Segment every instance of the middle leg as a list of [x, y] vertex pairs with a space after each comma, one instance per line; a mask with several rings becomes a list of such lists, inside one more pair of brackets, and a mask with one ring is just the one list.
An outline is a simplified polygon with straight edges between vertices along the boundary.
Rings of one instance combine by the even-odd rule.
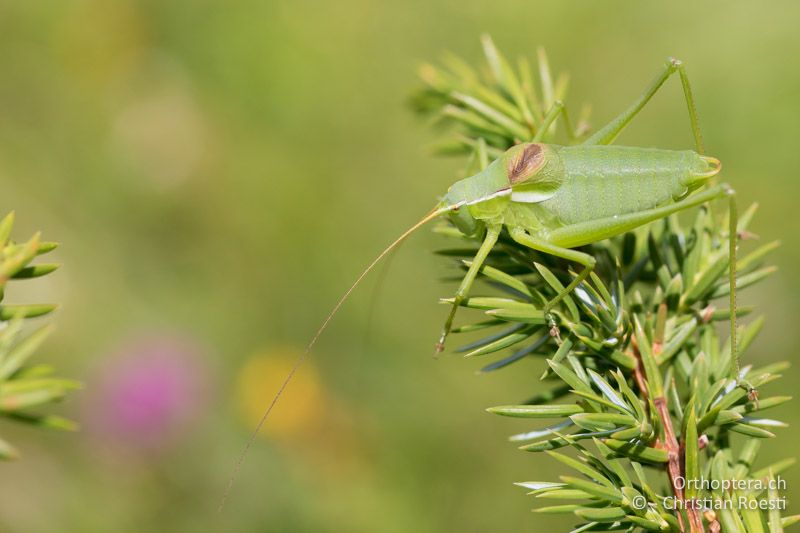
[[551, 300], [545, 304], [543, 311], [546, 317], [548, 317], [552, 308], [568, 295], [588, 277], [596, 265], [596, 261], [594, 257], [586, 253], [558, 246], [538, 237], [531, 235], [523, 229], [519, 227], [509, 228], [509, 233], [512, 239], [517, 242], [532, 249], [579, 263], [584, 267], [580, 274]]
[[557, 100], [553, 104], [544, 117], [538, 129], [531, 142], [541, 142], [546, 134], [550, 131], [553, 125], [560, 115], [565, 128], [567, 136], [571, 143], [575, 142], [582, 134], [579, 128], [573, 127], [567, 108], [561, 100]]

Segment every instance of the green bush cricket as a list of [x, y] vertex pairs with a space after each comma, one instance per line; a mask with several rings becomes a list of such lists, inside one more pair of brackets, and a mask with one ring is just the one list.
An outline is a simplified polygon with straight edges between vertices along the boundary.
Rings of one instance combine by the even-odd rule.
[[[569, 146], [541, 143], [542, 137], [560, 116], [570, 128], [563, 103], [556, 101], [545, 115], [541, 126], [533, 137], [512, 147], [489, 164], [484, 144], [479, 146], [478, 154], [483, 162], [481, 171], [452, 185], [436, 207], [404, 233], [373, 260], [337, 302], [298, 359], [265, 411], [237, 462], [221, 504], [222, 508], [244, 458], [282, 393], [333, 317], [366, 275], [388, 254], [406, 238], [429, 221], [446, 215], [465, 236], [483, 240], [459, 286], [435, 349], [437, 353], [442, 351], [459, 306], [464, 302], [485, 260], [504, 229], [515, 242], [532, 249], [578, 263], [583, 268], [566, 287], [541, 309], [553, 336], [558, 336], [558, 324], [552, 309], [567, 295], [575, 289], [591, 274], [596, 262], [594, 257], [576, 248], [622, 234], [649, 223], [713, 200], [728, 198], [730, 205], [729, 259], [732, 377], [756, 401], [758, 392], [740, 378], [736, 333], [736, 289], [735, 277], [737, 221], [733, 190], [726, 184], [711, 185], [709, 181], [721, 171], [720, 160], [705, 155], [693, 95], [683, 64], [676, 59], [668, 59], [663, 69], [639, 98], [626, 110], [580, 144]], [[611, 145], [618, 136], [674, 73], [679, 73], [696, 149], [681, 151]]]

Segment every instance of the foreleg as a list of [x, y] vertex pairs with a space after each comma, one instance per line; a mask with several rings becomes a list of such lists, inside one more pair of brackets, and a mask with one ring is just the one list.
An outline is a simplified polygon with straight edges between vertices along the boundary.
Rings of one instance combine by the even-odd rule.
[[445, 341], [451, 329], [457, 309], [468, 295], [472, 285], [481, 267], [498, 239], [502, 226], [498, 225], [487, 226], [486, 236], [461, 283], [455, 295], [452, 307], [444, 325], [442, 332], [435, 348], [436, 353], [441, 353], [444, 349]]

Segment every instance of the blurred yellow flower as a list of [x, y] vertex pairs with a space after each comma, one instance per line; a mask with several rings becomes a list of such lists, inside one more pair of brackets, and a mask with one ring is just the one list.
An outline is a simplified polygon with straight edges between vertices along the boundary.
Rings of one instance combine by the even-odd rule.
[[[271, 414], [268, 422], [260, 434], [269, 438], [291, 439], [300, 437], [319, 430], [324, 421], [324, 416], [328, 405], [318, 371], [310, 362], [306, 362], [299, 369]], [[235, 393], [239, 413], [243, 421], [251, 428], [256, 425], [301, 352], [298, 348], [290, 347], [265, 352], [248, 358], [238, 373]]]

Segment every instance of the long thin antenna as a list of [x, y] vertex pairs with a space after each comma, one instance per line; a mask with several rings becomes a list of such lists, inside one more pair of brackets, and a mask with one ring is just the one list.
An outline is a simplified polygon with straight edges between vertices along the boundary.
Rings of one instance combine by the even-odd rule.
[[326, 329], [332, 319], [354, 290], [374, 267], [399, 244], [419, 228], [440, 215], [459, 207], [459, 204], [439, 208], [435, 208], [419, 221], [404, 232], [375, 258], [362, 272], [355, 281], [340, 298], [320, 326], [302, 353], [298, 357], [275, 395], [265, 410], [262, 416], [248, 440], [235, 465], [217, 511], [222, 512], [245, 458], [277, 402], [301, 365], [305, 360], [321, 335]]

